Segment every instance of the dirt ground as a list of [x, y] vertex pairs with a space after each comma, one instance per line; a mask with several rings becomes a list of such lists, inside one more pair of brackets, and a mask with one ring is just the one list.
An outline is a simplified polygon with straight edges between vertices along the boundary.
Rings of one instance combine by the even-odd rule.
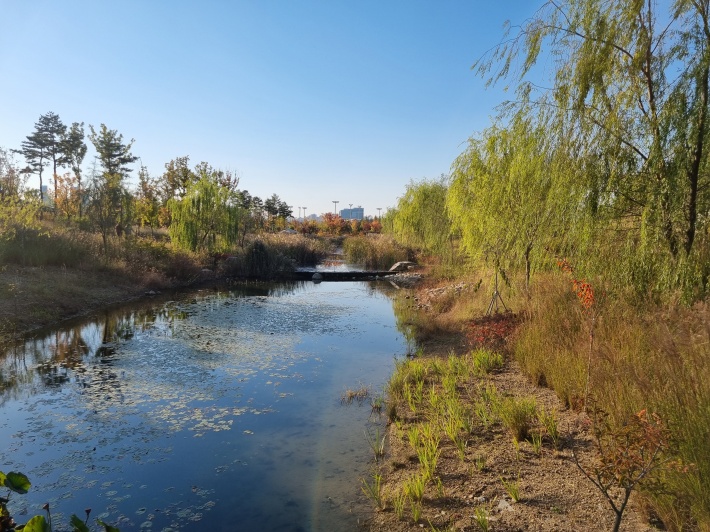
[[110, 305], [141, 297], [147, 288], [132, 280], [119, 276], [112, 272], [91, 270], [79, 270], [55, 267], [23, 268], [9, 266], [0, 270], [0, 341], [9, 341], [15, 336], [55, 324], [63, 320], [83, 315]]
[[[573, 451], [581, 465], [592, 466], [596, 456], [588, 418], [585, 414], [564, 407], [552, 390], [532, 385], [509, 354], [505, 354], [505, 368], [483, 377], [503, 395], [535, 398], [537, 406], [557, 413], [563, 442], [557, 450], [547, 438], [538, 452], [530, 442], [524, 441], [515, 446], [510, 433], [498, 423], [485, 430], [479, 423], [470, 435], [464, 461], [460, 457], [453, 443], [443, 437], [435, 474], [442, 482], [438, 487], [431, 480], [424, 494], [421, 520], [414, 522], [408, 505], [400, 519], [396, 514], [392, 500], [393, 494], [401, 493], [401, 486], [421, 469], [407, 437], [407, 430], [414, 419], [403, 419], [399, 426], [391, 423], [388, 428], [388, 446], [384, 457], [374, 468], [381, 474], [386, 503], [384, 510], [374, 510], [366, 528], [372, 531], [443, 530], [467, 531], [486, 530], [476, 519], [476, 512], [488, 514], [487, 531], [601, 531], [613, 529], [615, 514], [601, 493], [584, 475], [575, 462]], [[423, 356], [448, 356], [453, 345], [458, 354], [484, 343], [506, 353], [506, 344], [521, 318], [509, 315], [503, 320], [481, 318], [468, 323], [458, 338], [447, 338], [445, 342], [429, 342]], [[636, 499], [632, 496], [630, 506], [625, 510], [621, 531], [655, 531]], [[414, 297], [423, 312], [431, 307], [431, 299], [444, 291], [430, 288], [420, 289]], [[502, 481], [518, 481], [520, 498], [513, 503]], [[458, 390], [462, 397], [476, 397], [477, 389]]]

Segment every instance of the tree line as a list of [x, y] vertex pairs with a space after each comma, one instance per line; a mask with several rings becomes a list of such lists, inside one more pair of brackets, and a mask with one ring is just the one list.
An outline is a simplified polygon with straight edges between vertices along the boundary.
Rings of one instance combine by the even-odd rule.
[[668, 4], [640, 1], [563, 0], [547, 2], [521, 27], [509, 27], [501, 42], [472, 66], [489, 84], [508, 82], [515, 90], [515, 99], [502, 105], [492, 125], [470, 139], [466, 150], [452, 163], [451, 174], [437, 180], [411, 183], [396, 208], [389, 213], [387, 227], [406, 242], [450, 257], [454, 241], [458, 258], [483, 259], [497, 269], [517, 268], [528, 272], [555, 266], [556, 257], [568, 257], [587, 275], [599, 274], [618, 287], [630, 287], [642, 297], [680, 290], [687, 301], [706, 296], [710, 271], [710, 169], [708, 164], [710, 52], [710, 1], [681, 0]]
[[[192, 167], [188, 156], [178, 157], [168, 162], [162, 175], [153, 177], [145, 166], [139, 166], [137, 186], [130, 188], [128, 178], [133, 170], [131, 165], [140, 159], [132, 151], [134, 140], [126, 141], [121, 134], [102, 123], [98, 129], [90, 126], [86, 135], [83, 122], [75, 122], [68, 126], [52, 111], [40, 116], [33, 131], [22, 141], [19, 149], [8, 150], [0, 149], [0, 227], [5, 238], [12, 238], [19, 227], [28, 227], [48, 211], [57, 217], [100, 233], [106, 248], [110, 235], [128, 235], [136, 224], [150, 229], [167, 228], [174, 243], [183, 249], [212, 251], [243, 243], [248, 232], [283, 229], [292, 214], [292, 208], [276, 194], [264, 200], [238, 188], [239, 180], [235, 174], [214, 168], [204, 161]], [[87, 137], [97, 154], [88, 174], [84, 175], [82, 167], [87, 151]], [[40, 190], [31, 190], [25, 185], [32, 174], [39, 178]], [[52, 191], [45, 197], [46, 167], [51, 170]], [[22, 169], [15, 162], [15, 155], [23, 157], [26, 164]]]

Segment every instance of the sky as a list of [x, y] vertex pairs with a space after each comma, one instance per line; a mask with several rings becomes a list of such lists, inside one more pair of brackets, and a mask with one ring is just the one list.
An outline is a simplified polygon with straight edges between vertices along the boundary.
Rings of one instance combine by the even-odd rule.
[[[135, 139], [131, 150], [137, 157], [133, 182], [141, 162], [153, 176], [161, 175], [168, 160], [188, 155], [193, 166], [202, 161], [240, 176], [239, 188], [265, 199], [275, 193], [293, 209], [294, 214], [319, 214], [361, 205], [370, 217], [395, 206], [410, 182], [447, 175], [454, 160], [466, 147], [467, 139], [489, 126], [497, 105], [513, 96], [501, 86], [486, 89], [485, 82], [470, 69], [474, 62], [503, 39], [505, 21], [520, 25], [542, 4], [535, 0], [202, 0], [125, 0], [110, 2], [90, 0], [0, 0], [0, 148], [17, 149], [42, 114], [54, 111], [66, 125], [77, 122], [114, 129], [128, 141]], [[87, 138], [89, 150], [83, 166], [88, 171], [96, 153]], [[38, 187], [36, 176], [28, 184]]]

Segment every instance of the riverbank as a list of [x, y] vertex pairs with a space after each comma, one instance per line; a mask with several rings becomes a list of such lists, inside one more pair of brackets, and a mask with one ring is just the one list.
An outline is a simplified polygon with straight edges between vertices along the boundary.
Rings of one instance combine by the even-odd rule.
[[[435, 478], [426, 488], [421, 505], [421, 514], [415, 521], [408, 506], [399, 516], [395, 506], [396, 497], [420, 470], [419, 459], [409, 443], [409, 432], [422, 421], [422, 416], [400, 407], [399, 422], [389, 425], [385, 457], [376, 466], [375, 471], [382, 476], [383, 509], [375, 512], [365, 525], [370, 531], [409, 530], [432, 527], [438, 530], [481, 530], [480, 518], [485, 515], [491, 530], [611, 530], [613, 514], [605, 500], [576, 466], [572, 454], [573, 449], [582, 464], [592, 464], [596, 458], [588, 421], [585, 415], [565, 407], [551, 390], [532, 385], [508, 351], [522, 317], [512, 319], [482, 318], [449, 323], [441, 335], [419, 328], [420, 359], [425, 360], [446, 360], [450, 355], [463, 356], [480, 342], [503, 353], [504, 366], [486, 375], [474, 377], [458, 384], [458, 391], [468, 409], [473, 410], [482, 389], [493, 385], [502, 397], [532, 397], [540, 408], [556, 414], [563, 445], [556, 449], [547, 438], [537, 450], [529, 440], [515, 443], [500, 423], [476, 426], [467, 440], [463, 461], [454, 442], [442, 438]], [[2, 271], [0, 279], [6, 291], [0, 299], [0, 323], [13, 325], [13, 332], [26, 331], [46, 326], [114, 304], [144, 296], [146, 290], [156, 288], [157, 279], [138, 279], [115, 272], [92, 270], [87, 271], [62, 268], [28, 268]], [[476, 284], [458, 281], [454, 284], [424, 285], [414, 290], [403, 290], [398, 304], [408, 307], [397, 309], [420, 323], [433, 323], [451, 304], [452, 299], [477, 297]], [[622, 530], [651, 530], [640, 507], [632, 505], [625, 513]], [[518, 484], [519, 500], [514, 503], [505, 485], [511, 482]]]
[[[615, 515], [601, 492], [583, 475], [575, 460], [589, 469], [597, 461], [597, 452], [587, 414], [566, 407], [550, 389], [533, 385], [511, 355], [510, 344], [523, 317], [510, 313], [501, 313], [490, 317], [448, 323], [445, 332], [419, 331], [420, 352], [398, 369], [411, 382], [413, 370], [405, 366], [411, 365], [424, 376], [423, 392], [419, 402], [415, 399], [397, 400], [390, 389], [390, 418], [395, 417], [388, 426], [384, 456], [374, 464], [371, 477], [362, 481], [371, 488], [380, 477], [379, 500], [369, 494], [375, 510], [366, 528], [373, 531], [442, 530], [548, 531], [571, 530], [612, 530]], [[443, 426], [452, 416], [431, 414], [443, 407], [432, 404], [442, 402], [448, 376], [442, 376], [443, 368], [450, 367], [480, 346], [502, 354], [502, 365], [487, 373], [475, 372], [457, 378], [455, 392], [467, 426], [462, 440], [453, 441]], [[537, 410], [555, 418], [559, 435], [557, 441], [535, 423], [530, 431], [540, 436], [515, 440], [508, 429], [485, 406], [485, 395], [496, 395], [496, 401], [533, 401]], [[451, 298], [475, 298], [476, 284], [458, 281], [454, 284], [423, 285], [402, 298], [413, 323], [430, 324], [449, 307]], [[421, 458], [421, 439], [431, 430], [438, 435], [438, 450], [431, 478], [423, 480], [421, 502], [414, 501], [411, 494], [424, 469]], [[636, 499], [632, 498], [631, 506], [625, 511], [621, 530], [636, 531], [654, 530]]]
[[146, 290], [155, 289], [165, 285], [156, 282], [155, 278], [141, 280], [119, 271], [88, 269], [78, 269], [55, 267], [25, 267], [9, 266], [0, 271], [0, 338], [8, 338], [53, 325], [64, 320], [83, 315], [110, 305], [127, 301], [141, 297]]

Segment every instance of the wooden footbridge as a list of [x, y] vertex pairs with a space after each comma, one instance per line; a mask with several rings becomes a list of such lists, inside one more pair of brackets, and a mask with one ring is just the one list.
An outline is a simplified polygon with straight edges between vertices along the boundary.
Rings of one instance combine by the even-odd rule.
[[332, 282], [339, 281], [358, 281], [375, 280], [396, 274], [396, 272], [386, 271], [302, 271], [286, 272], [279, 276], [289, 280], [305, 280]]

